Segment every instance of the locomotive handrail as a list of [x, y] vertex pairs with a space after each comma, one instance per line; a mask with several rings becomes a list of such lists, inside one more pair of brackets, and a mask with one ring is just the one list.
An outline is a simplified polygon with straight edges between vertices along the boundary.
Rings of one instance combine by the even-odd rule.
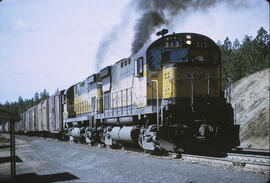
[[208, 91], [207, 89], [207, 95], [210, 96], [210, 76], [209, 73], [207, 79], [208, 89], [207, 87]]
[[191, 106], [193, 113], [194, 111], [194, 106], [193, 108], [194, 100], [194, 85], [193, 87], [194, 83], [193, 84], [194, 80], [193, 75], [191, 75]]
[[[156, 84], [156, 89], [157, 87], [156, 93], [157, 107], [157, 127], [159, 130], [159, 101], [158, 88], [159, 90], [158, 85], [158, 80], [151, 80], [147, 81], [152, 83], [155, 82]], [[153, 91], [153, 86], [152, 89]]]
[[163, 104], [165, 95], [167, 88], [168, 81], [172, 79], [170, 78], [169, 77], [166, 81], [165, 87], [163, 91], [162, 99], [161, 104], [161, 124], [163, 127]]
[[[129, 96], [130, 98], [131, 112], [132, 114], [132, 87], [128, 88], [126, 88], [121, 90], [115, 91], [110, 93], [111, 98], [111, 102], [110, 109], [111, 107], [114, 115], [114, 111], [116, 107], [117, 111], [117, 115], [118, 114], [118, 110], [117, 108], [121, 107], [121, 114], [123, 114], [124, 102], [123, 91], [127, 92], [126, 93], [125, 98], [126, 96], [126, 104], [125, 106], [127, 107], [127, 111], [128, 111], [128, 107], [129, 105], [128, 106]], [[120, 93], [120, 98], [118, 94], [118, 93]], [[120, 107], [119, 104], [119, 99], [120, 101]], [[127, 91], [131, 90], [130, 91], [130, 92]], [[115, 94], [115, 98], [114, 96]], [[115, 104], [116, 102], [116, 106]]]
[[[226, 96], [225, 97], [230, 104], [231, 102], [234, 107], [234, 121], [236, 124], [237, 117], [236, 119], [236, 114], [237, 110], [236, 107], [236, 103], [234, 91], [232, 85], [232, 81], [230, 78], [226, 78], [225, 80], [227, 88], [226, 92]], [[160, 106], [161, 112], [161, 125], [163, 125], [163, 108], [165, 95], [167, 88], [167, 86], [169, 81], [172, 82], [172, 80], [191, 80], [191, 104], [193, 104], [193, 85], [194, 79], [191, 75], [191, 78], [180, 78], [182, 79], [176, 78], [169, 78], [166, 80], [165, 87], [163, 91], [163, 95], [161, 103], [161, 108]], [[212, 79], [217, 80], [224, 81], [224, 79], [219, 79], [211, 78], [208, 74], [207, 81], [208, 86], [207, 89], [207, 94], [210, 95], [210, 80]]]

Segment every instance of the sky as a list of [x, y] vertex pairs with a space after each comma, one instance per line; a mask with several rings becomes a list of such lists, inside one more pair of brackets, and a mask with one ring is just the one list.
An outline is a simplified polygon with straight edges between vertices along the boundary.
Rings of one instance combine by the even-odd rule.
[[[51, 94], [54, 94], [57, 88], [61, 89], [66, 89], [72, 85], [82, 81], [105, 66], [110, 65], [123, 58], [129, 57], [131, 53], [131, 46], [134, 36], [134, 27], [140, 15], [139, 11], [134, 9], [130, 0], [27, 0], [1, 0], [0, 6], [0, 103], [11, 102], [17, 101], [20, 95], [24, 99], [33, 97], [35, 92], [39, 93], [45, 89]], [[165, 25], [159, 28], [168, 28], [170, 33], [175, 32], [193, 32], [206, 35], [211, 38], [216, 42], [219, 40], [224, 41], [227, 36], [232, 41], [237, 38], [241, 41], [246, 35], [256, 36], [258, 28], [262, 27], [269, 32], [269, 6], [266, 0], [248, 0], [246, 6], [237, 7], [222, 3], [203, 10], [195, 10], [189, 7], [186, 12], [182, 12], [171, 21], [169, 25]], [[108, 40], [106, 47], [107, 52], [102, 59], [97, 59], [96, 56], [100, 45], [104, 40]], [[150, 37], [150, 41], [158, 38], [153, 33]], [[100, 68], [96, 69], [98, 64], [100, 64]]]

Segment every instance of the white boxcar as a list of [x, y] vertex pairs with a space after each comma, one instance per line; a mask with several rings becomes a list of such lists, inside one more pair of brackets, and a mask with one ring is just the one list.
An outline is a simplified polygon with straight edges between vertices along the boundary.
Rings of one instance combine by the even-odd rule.
[[29, 114], [27, 110], [24, 114], [25, 122], [25, 128], [24, 130], [26, 133], [31, 130], [28, 129], [30, 129], [29, 126]]
[[61, 96], [60, 94], [56, 94], [56, 95], [50, 97], [49, 100], [49, 129], [51, 133], [60, 133], [58, 132], [62, 129], [61, 126]]
[[31, 109], [30, 107], [27, 111], [28, 113], [29, 123], [29, 131], [34, 131], [34, 111], [33, 107]]
[[21, 118], [22, 116], [22, 122], [20, 128], [22, 132], [25, 132], [26, 130], [26, 124], [25, 119], [26, 121], [25, 117], [25, 113], [22, 113]]
[[56, 97], [52, 96], [48, 99], [49, 103], [49, 130], [51, 133], [54, 129], [55, 119], [55, 98]]
[[37, 131], [42, 131], [42, 106], [41, 101], [37, 106]]
[[49, 100], [47, 99], [41, 102], [42, 110], [42, 116], [41, 127], [42, 131], [47, 131], [48, 133], [49, 129], [49, 102], [48, 102]]

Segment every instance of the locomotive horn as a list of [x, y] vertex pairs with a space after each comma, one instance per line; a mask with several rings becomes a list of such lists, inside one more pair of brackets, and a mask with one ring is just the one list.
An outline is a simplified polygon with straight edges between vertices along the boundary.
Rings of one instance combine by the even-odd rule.
[[161, 35], [162, 37], [166, 34], [168, 33], [168, 29], [162, 29], [162, 30], [157, 32], [156, 35], [159, 36]]

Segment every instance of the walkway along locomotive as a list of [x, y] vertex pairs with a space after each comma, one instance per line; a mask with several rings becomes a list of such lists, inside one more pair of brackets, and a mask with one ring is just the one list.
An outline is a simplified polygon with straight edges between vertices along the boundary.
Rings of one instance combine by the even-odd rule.
[[[41, 122], [48, 132], [52, 129], [50, 125], [60, 134], [68, 135], [71, 140], [81, 140], [90, 143], [100, 143], [110, 146], [117, 146], [123, 144], [135, 144], [146, 150], [155, 150], [178, 151], [197, 149], [205, 149], [226, 150], [239, 145], [239, 126], [234, 123], [234, 112], [231, 105], [230, 86], [222, 92], [221, 65], [221, 55], [219, 47], [212, 40], [205, 36], [193, 33], [176, 33], [169, 35], [165, 35], [153, 42], [146, 45], [136, 53], [113, 64], [90, 76], [86, 79], [57, 94], [57, 101], [50, 99], [41, 105], [46, 112], [41, 111], [42, 117], [36, 119], [37, 123]], [[38, 114], [39, 104], [35, 109], [36, 113], [31, 112], [34, 119]], [[32, 115], [24, 114], [22, 123], [26, 123], [25, 119]], [[52, 120], [58, 121], [56, 126]], [[55, 106], [50, 109], [51, 104]]]

